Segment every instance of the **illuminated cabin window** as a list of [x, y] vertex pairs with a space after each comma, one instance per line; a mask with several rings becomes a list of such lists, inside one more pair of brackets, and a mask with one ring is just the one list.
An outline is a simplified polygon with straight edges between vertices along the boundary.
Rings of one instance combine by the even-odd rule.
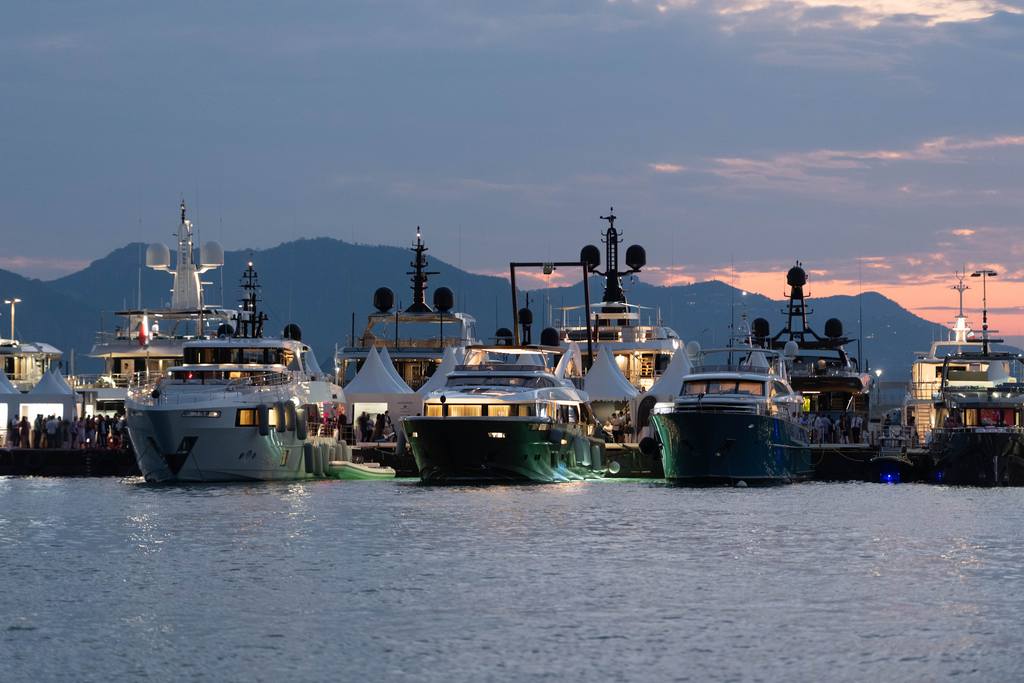
[[487, 406], [488, 416], [504, 417], [508, 417], [512, 415], [511, 409], [513, 406], [506, 404], [491, 404]]
[[439, 404], [429, 404], [429, 403], [425, 405], [425, 415], [428, 417], [438, 417], [442, 416], [442, 406]]
[[482, 405], [448, 404], [448, 415], [452, 417], [474, 417], [482, 415]]
[[[236, 426], [259, 426], [260, 422], [260, 417], [258, 409], [249, 408], [237, 410]], [[271, 407], [268, 411], [268, 425], [274, 428], [277, 424], [276, 411]]]

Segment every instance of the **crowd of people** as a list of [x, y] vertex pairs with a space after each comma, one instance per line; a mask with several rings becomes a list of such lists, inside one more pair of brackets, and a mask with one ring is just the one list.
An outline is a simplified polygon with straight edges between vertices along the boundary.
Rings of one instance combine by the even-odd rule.
[[833, 416], [823, 413], [803, 413], [801, 417], [801, 424], [808, 429], [811, 436], [811, 442], [819, 444], [856, 444], [863, 443], [866, 433], [864, 419], [859, 413], [842, 413]]
[[68, 419], [52, 415], [47, 416], [37, 415], [32, 422], [25, 416], [12, 418], [6, 429], [6, 447], [12, 448], [57, 449], [92, 449], [97, 448], [119, 450], [128, 446], [128, 436], [125, 419], [121, 413], [110, 417], [102, 415]]
[[619, 443], [625, 443], [631, 440], [634, 430], [631, 418], [627, 411], [614, 411], [602, 424], [602, 433], [606, 442]]

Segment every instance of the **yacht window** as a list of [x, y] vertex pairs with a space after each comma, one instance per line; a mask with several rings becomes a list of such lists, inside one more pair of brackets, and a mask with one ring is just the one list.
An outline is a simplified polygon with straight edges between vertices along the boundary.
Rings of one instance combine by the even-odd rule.
[[447, 404], [449, 416], [458, 417], [475, 417], [482, 416], [482, 406], [478, 404], [474, 405], [464, 404], [451, 404]]
[[480, 375], [478, 376], [465, 376], [449, 377], [445, 386], [449, 387], [470, 386], [502, 386], [534, 388], [554, 387], [555, 383], [553, 379], [541, 376], [526, 377], [518, 376], [502, 376]]
[[772, 384], [771, 395], [774, 396], [782, 395], [783, 396], [788, 395], [791, 393], [787, 386], [783, 382], [774, 381]]
[[723, 395], [736, 394], [756, 396], [765, 396], [765, 386], [763, 382], [748, 380], [737, 381], [733, 380], [700, 380], [684, 382], [683, 395]]
[[433, 403], [429, 403], [425, 405], [425, 415], [428, 417], [442, 417], [442, 408], [441, 404]]
[[579, 421], [579, 417], [578, 410], [577, 406], [573, 405], [569, 405], [567, 408], [567, 421], [571, 423], [575, 423]]
[[487, 407], [487, 412], [489, 416], [504, 417], [508, 417], [512, 415], [511, 410], [512, 406], [507, 404], [489, 404]]
[[259, 412], [255, 409], [248, 408], [246, 409], [239, 409], [237, 413], [236, 426], [259, 426]]
[[265, 350], [261, 348], [246, 348], [241, 351], [241, 362], [248, 364], [261, 364], [265, 363]]

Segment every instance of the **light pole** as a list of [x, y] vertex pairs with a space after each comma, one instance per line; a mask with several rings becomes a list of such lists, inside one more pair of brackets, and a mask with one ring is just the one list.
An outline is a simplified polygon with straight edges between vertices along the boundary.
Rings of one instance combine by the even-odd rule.
[[23, 301], [19, 298], [13, 298], [11, 299], [5, 299], [4, 304], [10, 305], [11, 313], [11, 340], [13, 341], [15, 338], [15, 306]]
[[987, 309], [987, 277], [997, 277], [997, 272], [990, 269], [983, 269], [972, 272], [971, 277], [981, 277], [983, 281], [983, 353], [987, 354], [989, 352], [988, 345], [988, 332]]

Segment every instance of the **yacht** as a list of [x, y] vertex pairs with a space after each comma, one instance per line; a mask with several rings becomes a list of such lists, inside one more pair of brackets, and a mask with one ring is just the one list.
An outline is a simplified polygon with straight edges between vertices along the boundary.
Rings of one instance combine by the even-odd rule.
[[186, 205], [181, 201], [175, 261], [172, 268], [170, 249], [162, 243], [151, 244], [146, 248], [145, 263], [148, 268], [170, 274], [173, 279], [169, 306], [159, 308], [142, 308], [140, 292], [138, 308], [114, 312], [122, 321], [113, 332], [99, 331], [89, 356], [103, 361], [104, 371], [98, 375], [76, 374], [72, 378], [76, 390], [83, 395], [88, 411], [111, 415], [123, 409], [129, 383], [134, 379], [150, 377], [159, 378], [182, 360], [183, 347], [186, 342], [213, 336], [217, 327], [234, 319], [236, 311], [207, 304], [204, 289], [203, 275], [224, 265], [224, 250], [217, 242], [207, 242], [196, 252], [196, 228], [188, 217]]
[[[622, 276], [638, 273], [647, 264], [644, 248], [634, 244], [626, 250], [625, 261], [628, 269], [620, 271], [619, 256], [622, 234], [615, 226], [616, 217], [612, 209], [607, 216], [600, 217], [609, 223], [601, 238], [605, 248], [605, 271], [600, 272], [600, 248], [590, 244], [581, 251], [581, 261], [588, 264], [589, 271], [605, 278], [602, 300], [589, 307], [591, 341], [610, 353], [625, 377], [637, 390], [648, 391], [664, 372], [676, 351], [684, 346], [676, 331], [662, 323], [659, 312], [652, 320], [651, 309], [628, 302], [622, 283]], [[588, 327], [583, 320], [573, 319], [584, 307], [561, 307], [561, 321], [555, 325], [563, 348], [574, 342], [584, 345], [588, 338]]]
[[373, 304], [376, 311], [369, 316], [363, 332], [356, 338], [353, 319], [353, 331], [350, 345], [335, 351], [335, 369], [338, 383], [343, 386], [352, 380], [372, 348], [385, 349], [398, 375], [405, 384], [415, 392], [422, 386], [442, 362], [446, 349], [481, 343], [476, 337], [476, 321], [473, 316], [452, 310], [454, 306], [454, 295], [451, 289], [442, 286], [433, 291], [433, 306], [427, 303], [428, 277], [439, 273], [429, 271], [426, 255], [428, 249], [423, 241], [421, 230], [417, 228], [416, 240], [411, 248], [414, 255], [408, 274], [411, 278], [412, 303], [404, 309], [396, 308], [394, 291], [386, 287], [379, 288], [374, 292]]
[[[911, 371], [911, 383], [901, 413], [902, 426], [914, 445], [925, 445], [930, 441], [932, 430], [941, 425], [939, 410], [947, 357], [978, 349], [979, 339], [974, 338], [975, 333], [964, 311], [964, 292], [970, 288], [965, 284], [966, 272], [957, 272], [957, 284], [950, 287], [959, 294], [959, 309], [946, 339], [934, 341], [927, 352], [916, 352]], [[968, 367], [954, 364], [949, 368], [954, 373], [953, 377], [946, 377], [946, 388], [953, 389], [971, 385], [972, 380], [957, 374], [966, 371]]]
[[[423, 416], [406, 417], [402, 422], [422, 480], [429, 483], [502, 482], [562, 482], [589, 477], [600, 467], [600, 444], [592, 438], [594, 423], [587, 396], [574, 382], [580, 378], [582, 362], [578, 347], [564, 353], [558, 346], [519, 346], [505, 345], [468, 347], [464, 362], [447, 375], [445, 385], [424, 397]], [[553, 358], [562, 355], [556, 367], [552, 367]]]
[[21, 341], [13, 338], [13, 329], [11, 339], [0, 338], [0, 368], [16, 390], [23, 392], [27, 392], [37, 385], [47, 372], [58, 367], [63, 356], [61, 351], [48, 343]]
[[342, 460], [343, 449], [330, 426], [344, 400], [341, 388], [321, 371], [311, 348], [302, 342], [299, 327], [289, 323], [281, 338], [264, 338], [263, 331], [266, 315], [257, 310], [259, 284], [252, 262], [243, 275], [244, 298], [236, 319], [238, 330], [223, 322], [216, 338], [188, 341], [183, 344], [183, 360], [155, 382], [143, 377], [131, 386], [126, 404], [128, 427], [142, 474], [149, 482], [197, 482], [251, 480], [295, 480], [328, 476], [333, 461]]
[[806, 302], [807, 273], [798, 261], [787, 273], [787, 283], [790, 288], [788, 304], [784, 312], [787, 316], [787, 323], [781, 331], [771, 337], [769, 323], [765, 318], [754, 319], [752, 327], [753, 340], [756, 345], [783, 351], [793, 342], [797, 351], [787, 360], [789, 380], [794, 390], [802, 395], [805, 403], [804, 410], [814, 416], [823, 414], [835, 421], [845, 414], [847, 417], [860, 416], [864, 425], [868, 425], [871, 376], [861, 369], [858, 359], [849, 355], [845, 347], [853, 340], [844, 335], [843, 324], [838, 318], [831, 318], [826, 321], [823, 335], [818, 334], [808, 323], [809, 309]]
[[[931, 479], [939, 483], [984, 486], [1024, 486], [1024, 355], [992, 348], [1004, 340], [989, 337], [987, 303], [983, 294], [983, 324], [980, 339], [965, 339], [972, 346], [945, 355], [938, 371], [939, 387], [929, 414], [934, 421], [928, 439]], [[924, 368], [931, 364], [922, 364], [920, 373], [928, 377]], [[983, 271], [983, 276], [996, 274], [992, 271]]]
[[[786, 361], [797, 353], [796, 343], [792, 343], [782, 352], [750, 345], [701, 351], [694, 341], [694, 367], [684, 378], [680, 392], [674, 401], [655, 404], [651, 419], [661, 447], [665, 478], [670, 482], [694, 485], [763, 485], [787, 483], [809, 478], [812, 472], [808, 430], [800, 421], [803, 398], [791, 385]], [[653, 445], [649, 440], [643, 447], [650, 450]]]

